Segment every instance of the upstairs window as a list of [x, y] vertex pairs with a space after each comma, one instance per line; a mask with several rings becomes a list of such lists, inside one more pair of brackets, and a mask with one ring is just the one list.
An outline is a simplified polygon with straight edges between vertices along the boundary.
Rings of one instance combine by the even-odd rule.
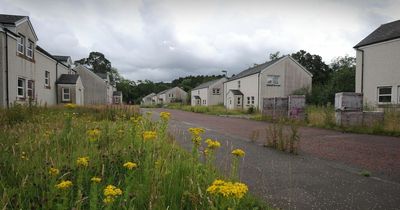
[[220, 88], [213, 88], [212, 92], [214, 96], [215, 95], [220, 95]]
[[46, 71], [45, 72], [45, 87], [49, 88], [50, 86], [50, 72]]
[[247, 97], [247, 104], [250, 104], [250, 97]]
[[67, 101], [65, 102], [70, 101], [70, 89], [68, 88], [62, 88], [62, 101]]
[[241, 86], [241, 84], [240, 79], [237, 83], [238, 87], [239, 90]]
[[378, 102], [381, 103], [391, 103], [392, 99], [392, 87], [390, 86], [386, 86], [388, 87], [378, 87]]
[[267, 78], [267, 85], [273, 86], [274, 85], [279, 85], [279, 75], [268, 75]]
[[27, 87], [27, 94], [28, 98], [33, 99], [34, 99], [35, 91], [34, 92], [35, 88], [34, 85], [34, 81], [32, 80], [28, 80]]
[[21, 35], [18, 36], [21, 36], [17, 38], [17, 49], [18, 53], [23, 54], [24, 54], [25, 46], [25, 37]]
[[33, 42], [29, 40], [28, 43], [26, 50], [26, 53], [27, 57], [32, 58], [33, 58], [33, 52], [34, 44]]
[[25, 83], [25, 79], [21, 78], [18, 78], [17, 87], [17, 97], [20, 98], [25, 98], [25, 87], [26, 89]]

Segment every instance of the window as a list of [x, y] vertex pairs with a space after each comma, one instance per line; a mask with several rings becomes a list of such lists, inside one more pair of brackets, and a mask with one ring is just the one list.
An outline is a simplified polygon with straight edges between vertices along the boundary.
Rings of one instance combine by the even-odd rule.
[[21, 35], [18, 35], [21, 37], [18, 37], [17, 42], [17, 49], [18, 53], [23, 54], [24, 54], [25, 42], [25, 37]]
[[250, 97], [247, 97], [247, 104], [250, 104]]
[[391, 86], [389, 87], [378, 87], [378, 102], [381, 103], [390, 103], [392, 98], [392, 88]]
[[45, 87], [50, 87], [50, 72], [46, 71], [45, 72]]
[[33, 52], [34, 44], [33, 42], [29, 40], [28, 43], [26, 51], [26, 55], [30, 58], [33, 58]]
[[200, 93], [199, 89], [198, 91], [197, 91], [199, 95]]
[[34, 87], [34, 81], [32, 80], [28, 80], [27, 87], [27, 94], [28, 98], [33, 99], [34, 99], [35, 92], [33, 91], [35, 90]]
[[213, 95], [220, 95], [220, 88], [213, 88], [212, 93], [213, 91]]
[[273, 86], [274, 85], [279, 85], [279, 75], [268, 75], [267, 78], [267, 85]]
[[21, 78], [18, 78], [17, 89], [17, 94], [18, 98], [25, 98], [25, 79]]
[[206, 100], [203, 100], [203, 104], [205, 105], [206, 104]]
[[253, 96], [251, 96], [251, 104], [253, 104], [254, 106], [255, 102], [255, 97]]
[[62, 88], [62, 101], [70, 101], [70, 89], [68, 88]]
[[237, 105], [240, 105], [241, 103], [241, 98], [239, 96], [237, 100]]
[[238, 89], [240, 89], [241, 85], [240, 80], [236, 83], [238, 84]]

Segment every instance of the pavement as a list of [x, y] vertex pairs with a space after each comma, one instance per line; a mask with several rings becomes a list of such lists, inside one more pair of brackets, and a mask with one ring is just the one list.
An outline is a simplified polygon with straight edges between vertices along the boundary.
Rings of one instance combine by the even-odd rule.
[[[190, 136], [186, 129], [193, 127], [202, 127], [206, 129], [205, 137], [219, 140], [222, 146], [217, 153], [216, 164], [222, 173], [229, 171], [231, 150], [237, 148], [244, 149], [246, 155], [240, 166], [240, 179], [249, 186], [250, 192], [263, 199], [272, 206], [283, 209], [400, 209], [400, 138], [345, 133], [329, 130], [313, 128], [300, 128], [300, 155], [292, 155], [262, 146], [265, 138], [265, 129], [270, 123], [200, 114], [176, 110], [154, 109], [145, 109], [141, 111], [151, 111], [156, 119], [159, 112], [166, 111], [171, 112], [170, 131], [175, 137], [177, 142], [184, 148], [190, 150], [191, 146]], [[359, 174], [363, 170], [371, 170], [371, 177], [366, 177]], [[260, 134], [257, 139], [251, 137], [257, 129]]]

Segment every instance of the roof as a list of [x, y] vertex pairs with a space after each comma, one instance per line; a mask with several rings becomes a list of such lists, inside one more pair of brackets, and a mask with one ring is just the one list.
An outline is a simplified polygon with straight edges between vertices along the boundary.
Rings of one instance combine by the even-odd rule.
[[[42, 48], [38, 45], [36, 45], [36, 50], [37, 50], [42, 53], [56, 61], [60, 61], [48, 52]], [[60, 64], [68, 68], [69, 68], [68, 66], [62, 63], [58, 63]], [[75, 71], [74, 69], [73, 71]]]
[[53, 57], [59, 61], [63, 62], [67, 62], [70, 57], [71, 56], [63, 56], [57, 55], [53, 55]]
[[57, 81], [56, 84], [76, 84], [77, 80], [78, 80], [79, 76], [78, 74], [62, 74]]
[[199, 96], [195, 95], [194, 98], [197, 99], [201, 99]]
[[155, 93], [151, 93], [147, 95], [142, 98], [152, 97], [156, 95]]
[[0, 23], [7, 24], [14, 24], [19, 21], [25, 18], [27, 18], [27, 16], [11, 15], [4, 14], [0, 14]]
[[122, 95], [122, 91], [114, 91], [113, 94], [113, 96], [121, 96]]
[[211, 85], [216, 82], [220, 80], [222, 78], [210, 81], [203, 83], [192, 89], [193, 90], [195, 90], [209, 87]]
[[233, 94], [234, 95], [243, 95], [243, 93], [239, 90], [232, 89], [230, 90]]
[[398, 20], [393, 22], [387, 23], [382, 25], [370, 34], [355, 46], [354, 47], [354, 48], [358, 48], [364, 46], [395, 39], [400, 38], [400, 20]]
[[108, 74], [106, 73], [96, 73], [99, 77], [103, 79], [107, 79]]
[[247, 69], [234, 76], [227, 80], [227, 82], [242, 78], [248, 76], [259, 73], [266, 68], [270, 66], [280, 60], [287, 57], [281, 57], [281, 58], [274, 60], [263, 63]]

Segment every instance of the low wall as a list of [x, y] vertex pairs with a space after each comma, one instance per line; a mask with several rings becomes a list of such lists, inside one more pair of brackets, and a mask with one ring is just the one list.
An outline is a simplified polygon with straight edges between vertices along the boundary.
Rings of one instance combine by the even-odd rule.
[[359, 126], [372, 127], [377, 125], [383, 123], [384, 119], [384, 112], [372, 111], [374, 112], [360, 111], [336, 111], [335, 115], [336, 117], [336, 124], [340, 126]]

